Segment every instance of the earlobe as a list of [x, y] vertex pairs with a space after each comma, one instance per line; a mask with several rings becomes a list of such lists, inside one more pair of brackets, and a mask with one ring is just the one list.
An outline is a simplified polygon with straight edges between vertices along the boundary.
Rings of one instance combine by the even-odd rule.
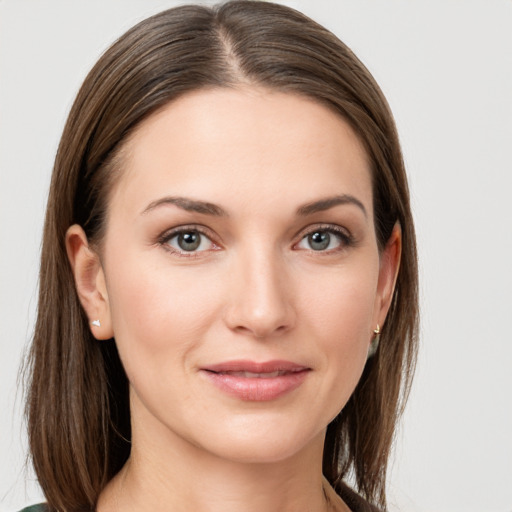
[[104, 272], [99, 256], [89, 245], [87, 237], [81, 226], [75, 224], [68, 229], [66, 235], [66, 248], [68, 257], [74, 277], [76, 290], [80, 301], [87, 315], [92, 334], [97, 340], [105, 340], [114, 337], [111, 319], [109, 303]]
[[390, 237], [386, 245], [381, 254], [377, 295], [377, 302], [375, 310], [375, 324], [384, 325], [386, 316], [392, 301], [401, 260], [402, 242], [401, 224], [397, 221], [393, 229]]

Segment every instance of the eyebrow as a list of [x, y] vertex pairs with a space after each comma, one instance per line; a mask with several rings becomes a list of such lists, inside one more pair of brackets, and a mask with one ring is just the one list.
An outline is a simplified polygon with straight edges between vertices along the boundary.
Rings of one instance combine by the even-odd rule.
[[321, 199], [304, 205], [297, 209], [297, 216], [307, 216], [319, 212], [324, 211], [339, 205], [351, 204], [356, 206], [361, 209], [366, 218], [368, 216], [367, 212], [362, 202], [352, 195], [346, 194], [338, 195]]
[[[183, 197], [173, 197], [169, 196], [158, 199], [152, 202], [143, 210], [142, 215], [146, 214], [158, 207], [164, 205], [174, 205], [186, 211], [194, 212], [202, 214], [220, 217], [228, 217], [228, 213], [221, 207], [212, 203]], [[313, 202], [307, 203], [299, 207], [296, 212], [297, 215], [303, 217], [319, 212], [324, 211], [339, 205], [351, 204], [357, 206], [364, 214], [367, 218], [367, 212], [362, 202], [352, 195], [345, 194], [320, 199]]]
[[145, 214], [162, 205], [174, 205], [186, 211], [215, 216], [228, 216], [227, 212], [223, 209], [215, 204], [203, 201], [195, 200], [183, 197], [164, 197], [149, 204], [141, 214]]

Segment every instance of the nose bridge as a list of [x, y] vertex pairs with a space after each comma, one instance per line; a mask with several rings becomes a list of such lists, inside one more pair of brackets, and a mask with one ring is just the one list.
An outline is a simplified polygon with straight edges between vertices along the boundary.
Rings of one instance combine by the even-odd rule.
[[280, 253], [268, 244], [257, 244], [257, 246], [247, 246], [240, 250], [235, 262], [232, 277], [234, 284], [228, 316], [229, 327], [238, 331], [249, 333], [260, 338], [283, 332], [289, 329], [294, 321], [293, 307], [290, 298], [290, 285], [284, 263]]

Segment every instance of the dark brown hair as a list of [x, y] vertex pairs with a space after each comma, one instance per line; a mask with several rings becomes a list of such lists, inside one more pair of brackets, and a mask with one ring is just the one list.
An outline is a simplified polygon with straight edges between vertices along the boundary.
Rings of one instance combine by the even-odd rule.
[[342, 480], [351, 474], [361, 495], [385, 508], [386, 469], [396, 423], [406, 397], [415, 362], [417, 333], [417, 258], [406, 176], [395, 126], [389, 107], [374, 79], [352, 52], [330, 32], [293, 9], [271, 3], [241, 0], [214, 7], [184, 6], [168, 10], [139, 23], [111, 46], [89, 73], [71, 109], [56, 156], [44, 228], [37, 322], [28, 366], [31, 377], [27, 402], [28, 430], [33, 463], [40, 483], [51, 508], [66, 511], [94, 508], [102, 488], [121, 468], [130, 454], [130, 419], [127, 380], [113, 341], [99, 343], [92, 337], [86, 317], [78, 299], [65, 248], [65, 232], [73, 224], [80, 223], [92, 243], [101, 242], [109, 193], [119, 172], [117, 162], [123, 143], [143, 120], [179, 96], [201, 88], [236, 87], [243, 83], [303, 95], [328, 106], [349, 122], [363, 143], [371, 160], [377, 240], [382, 250], [397, 220], [401, 225], [403, 241], [402, 259], [393, 299], [377, 354], [368, 361], [361, 380], [345, 408], [328, 427], [325, 444], [323, 472], [338, 491]]

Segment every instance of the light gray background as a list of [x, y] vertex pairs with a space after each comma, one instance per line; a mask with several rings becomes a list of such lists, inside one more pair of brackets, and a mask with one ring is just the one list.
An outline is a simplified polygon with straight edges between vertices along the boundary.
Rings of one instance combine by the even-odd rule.
[[[418, 233], [422, 286], [422, 345], [416, 381], [398, 438], [391, 471], [390, 490], [391, 511], [409, 512], [512, 512], [512, 216], [511, 212], [512, 132], [512, 0], [300, 0], [283, 2], [300, 9], [337, 33], [370, 68], [391, 103], [401, 136], [409, 174]], [[109, 43], [141, 18], [178, 3], [168, 0], [0, 0], [0, 368], [0, 512], [12, 512], [41, 498], [32, 474], [24, 472], [25, 438], [21, 420], [21, 399], [17, 378], [18, 367], [33, 327], [41, 227], [52, 162], [67, 112], [85, 74]]]

